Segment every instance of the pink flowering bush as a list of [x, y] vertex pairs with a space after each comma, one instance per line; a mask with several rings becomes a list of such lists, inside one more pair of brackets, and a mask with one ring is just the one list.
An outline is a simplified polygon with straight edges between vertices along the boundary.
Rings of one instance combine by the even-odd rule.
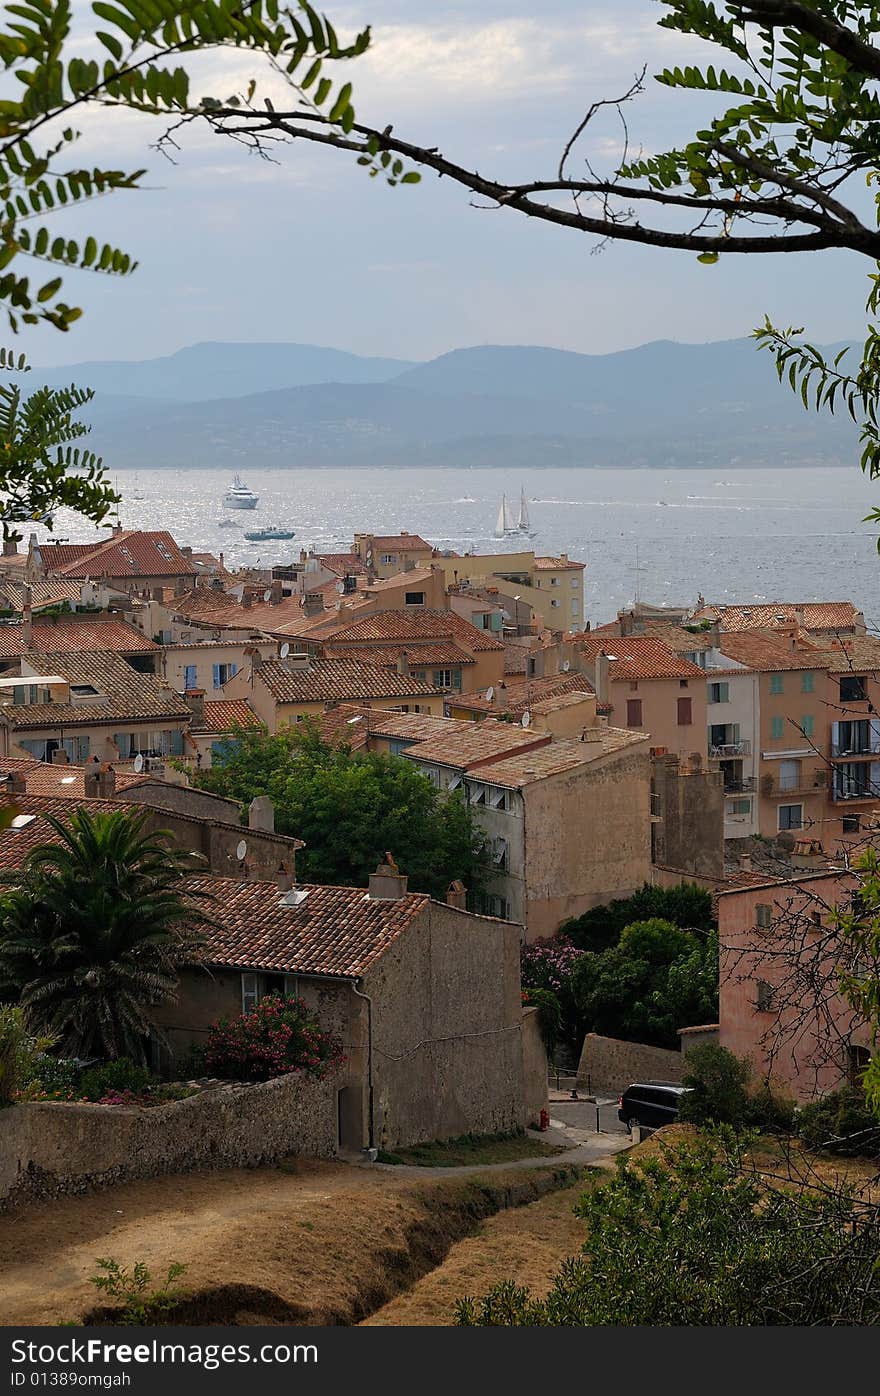
[[330, 1034], [320, 1028], [301, 999], [271, 995], [262, 999], [254, 1009], [235, 1018], [214, 1024], [209, 1035], [205, 1057], [207, 1070], [214, 1076], [238, 1080], [265, 1080], [293, 1072], [306, 1072], [320, 1077], [337, 1068], [343, 1060], [339, 1046]]
[[521, 953], [521, 983], [524, 988], [549, 989], [558, 994], [567, 983], [573, 969], [585, 952], [577, 948], [569, 938], [561, 934], [554, 938], [537, 940], [524, 946]]

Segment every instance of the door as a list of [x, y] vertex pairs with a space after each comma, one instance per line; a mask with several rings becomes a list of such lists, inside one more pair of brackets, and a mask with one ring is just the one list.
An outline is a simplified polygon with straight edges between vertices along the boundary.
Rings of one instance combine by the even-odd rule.
[[337, 1093], [337, 1132], [339, 1153], [353, 1153], [360, 1154], [367, 1142], [364, 1115], [364, 1094], [361, 1086], [352, 1085], [341, 1088]]

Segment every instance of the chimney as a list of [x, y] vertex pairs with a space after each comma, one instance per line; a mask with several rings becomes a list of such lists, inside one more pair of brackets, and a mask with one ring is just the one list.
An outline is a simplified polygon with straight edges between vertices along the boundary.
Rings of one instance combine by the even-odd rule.
[[51, 760], [53, 765], [65, 765], [69, 764], [69, 757], [67, 752], [63, 746], [59, 746], [53, 751]]
[[84, 787], [84, 794], [87, 799], [112, 799], [116, 792], [116, 778], [114, 769], [108, 762], [104, 762], [99, 765], [95, 764], [85, 767], [83, 775]]
[[151, 588], [149, 593], [150, 597], [154, 602], [163, 603], [164, 601], [164, 586], [158, 585]]
[[32, 593], [29, 585], [24, 585], [22, 595], [22, 643], [25, 650], [29, 650], [33, 642], [32, 607]]
[[632, 635], [634, 631], [634, 617], [632, 612], [627, 612], [623, 611], [618, 613], [619, 631], [621, 637], [627, 637]]
[[253, 830], [274, 833], [275, 829], [275, 810], [273, 802], [268, 796], [263, 795], [254, 797], [248, 808], [248, 827]]
[[509, 696], [506, 684], [503, 681], [496, 687], [494, 700], [497, 707], [502, 710], [507, 710], [509, 707]]
[[244, 651], [245, 656], [249, 657], [251, 662], [251, 673], [259, 669], [263, 663], [263, 657], [260, 648], [248, 646]]
[[696, 752], [690, 754], [688, 760], [688, 769], [691, 774], [700, 774], [702, 770], [702, 757], [700, 753]]
[[180, 551], [187, 560], [192, 560], [193, 550], [191, 545], [180, 545]]
[[307, 653], [295, 653], [288, 656], [283, 662], [284, 666], [291, 672], [309, 672], [311, 668], [312, 656]]
[[594, 686], [598, 703], [603, 704], [609, 702], [609, 657], [604, 651], [600, 651], [595, 658]]
[[17, 556], [17, 544], [15, 539], [4, 535], [3, 544], [3, 557]]
[[224, 553], [221, 551], [218, 555], [219, 566], [221, 570], [225, 570], [225, 564]]
[[245, 587], [242, 593], [241, 602], [242, 606], [247, 609], [251, 608], [252, 604], [252, 595]]
[[586, 727], [582, 729], [580, 738], [581, 742], [601, 742], [602, 738], [602, 734], [598, 726]]
[[746, 872], [752, 872], [752, 859], [750, 854], [742, 854], [739, 858], [739, 866], [741, 871]]
[[305, 592], [302, 606], [305, 616], [310, 617], [321, 613], [324, 609], [324, 600], [322, 592]]
[[280, 891], [287, 892], [291, 890], [295, 885], [295, 872], [288, 869], [283, 863], [278, 866], [275, 876], [275, 881]]
[[408, 656], [406, 651], [402, 651], [397, 658], [396, 664], [397, 672], [400, 676], [404, 676], [408, 677], [410, 674], [410, 666]]
[[369, 878], [369, 886], [368, 897], [373, 900], [400, 900], [407, 894], [407, 877], [401, 873], [390, 853], [386, 853], [383, 861]]
[[184, 694], [185, 700], [190, 709], [192, 716], [194, 722], [199, 725], [203, 724], [205, 715], [204, 711], [205, 699], [205, 693], [204, 689], [195, 688], [191, 689], [187, 689]]
[[121, 524], [118, 520], [111, 526], [111, 537], [119, 537], [124, 531]]
[[5, 778], [6, 782], [7, 793], [13, 795], [24, 795], [27, 793], [26, 778], [24, 772], [20, 769], [15, 769], [7, 774]]
[[466, 910], [467, 890], [464, 883], [457, 879], [449, 884], [446, 895], [446, 901], [449, 906], [462, 910]]
[[270, 604], [276, 606], [282, 602], [283, 598], [283, 581], [279, 578], [273, 580], [270, 586]]

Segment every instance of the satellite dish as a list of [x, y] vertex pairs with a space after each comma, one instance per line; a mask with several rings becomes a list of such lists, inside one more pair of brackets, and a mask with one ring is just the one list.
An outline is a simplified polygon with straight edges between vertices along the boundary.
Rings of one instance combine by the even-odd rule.
[[239, 841], [239, 842], [236, 848], [236, 856], [239, 861], [243, 861], [247, 853], [247, 842], [243, 839]]
[[531, 719], [531, 714], [527, 709], [523, 714], [521, 721], [522, 727], [527, 729], [530, 725]]
[[494, 698], [495, 694], [494, 686], [490, 686], [486, 691], [486, 699], [491, 702]]
[[142, 754], [138, 754], [134, 761], [134, 771], [138, 773], [142, 772], [144, 765], [144, 758]]
[[262, 598], [264, 602], [270, 602], [272, 594], [270, 588], [264, 591]]
[[567, 660], [563, 662], [562, 669], [564, 673], [568, 673], [570, 669], [570, 661]]
[[280, 652], [280, 657], [283, 661], [289, 654], [290, 650], [290, 646], [288, 642], [284, 642], [281, 647]]
[[344, 594], [345, 590], [344, 582], [340, 580], [336, 585], [335, 590], [340, 595]]

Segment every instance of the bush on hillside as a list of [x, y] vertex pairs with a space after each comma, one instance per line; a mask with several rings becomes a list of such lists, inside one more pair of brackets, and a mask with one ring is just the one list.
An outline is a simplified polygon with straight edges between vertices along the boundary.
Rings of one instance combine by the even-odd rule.
[[809, 1148], [849, 1156], [876, 1157], [880, 1152], [880, 1123], [867, 1104], [864, 1091], [858, 1087], [844, 1087], [798, 1109], [794, 1118], [794, 1128], [798, 1136]]
[[681, 1083], [690, 1088], [688, 1094], [682, 1097], [679, 1115], [680, 1120], [700, 1125], [720, 1123], [740, 1128], [745, 1125], [749, 1112], [749, 1097], [746, 1087], [751, 1075], [750, 1065], [725, 1048], [715, 1043], [702, 1043], [690, 1049], [685, 1058], [687, 1069]]
[[212, 1026], [205, 1053], [206, 1067], [211, 1074], [226, 1079], [260, 1081], [295, 1072], [305, 1072], [321, 1077], [342, 1061], [339, 1048], [330, 1034], [324, 1031], [310, 1015], [305, 1003], [297, 998], [268, 995], [252, 1010]]
[[646, 883], [633, 896], [590, 909], [580, 917], [568, 920], [560, 926], [560, 931], [579, 949], [597, 953], [616, 946], [625, 927], [632, 923], [655, 918], [660, 918], [684, 929], [710, 931], [714, 926], [711, 897], [708, 892], [694, 883], [685, 883], [665, 889]]

